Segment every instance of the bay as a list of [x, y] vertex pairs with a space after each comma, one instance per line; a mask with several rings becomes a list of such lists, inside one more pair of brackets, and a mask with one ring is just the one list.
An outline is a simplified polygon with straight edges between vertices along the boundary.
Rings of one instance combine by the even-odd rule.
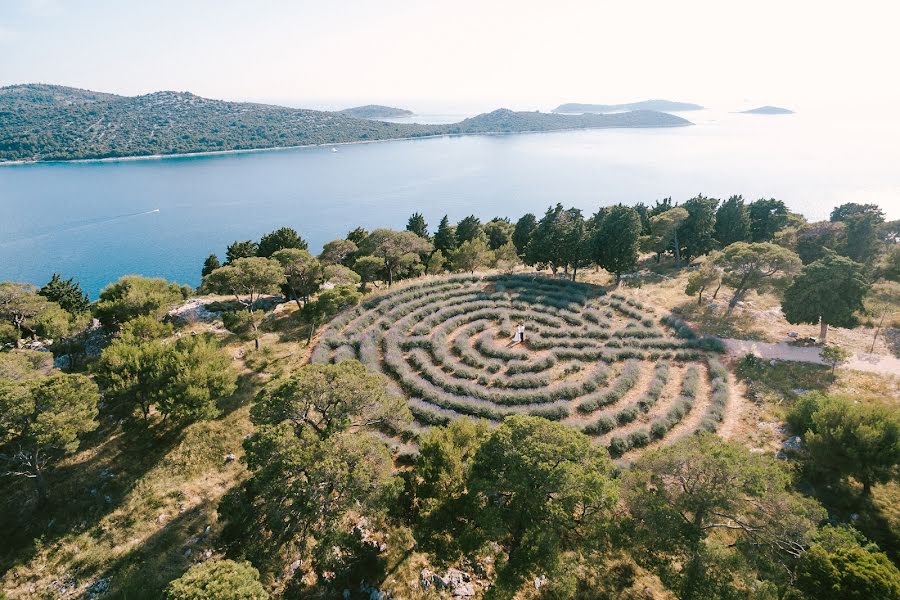
[[433, 229], [445, 213], [454, 221], [472, 213], [485, 220], [498, 215], [516, 219], [527, 211], [539, 214], [556, 201], [591, 213], [604, 204], [652, 202], [669, 195], [679, 202], [699, 193], [721, 198], [742, 193], [747, 200], [775, 196], [810, 219], [825, 219], [834, 206], [849, 201], [878, 203], [892, 219], [900, 218], [900, 123], [867, 114], [836, 118], [833, 112], [805, 112], [783, 116], [756, 116], [706, 110], [682, 114], [697, 125], [676, 129], [602, 130], [425, 139], [324, 147], [171, 158], [0, 166], [0, 279], [44, 283], [54, 271], [78, 278], [94, 299], [103, 286], [126, 273], [158, 276], [189, 285], [199, 284], [202, 261], [212, 252], [224, 259], [225, 246], [233, 240], [252, 239], [281, 226], [293, 226], [309, 241], [312, 252], [357, 226], [402, 228], [411, 212], [422, 212]]

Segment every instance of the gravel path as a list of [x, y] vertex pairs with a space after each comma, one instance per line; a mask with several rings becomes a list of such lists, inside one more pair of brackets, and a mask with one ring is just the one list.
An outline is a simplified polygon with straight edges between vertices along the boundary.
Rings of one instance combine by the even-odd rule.
[[[731, 356], [739, 358], [750, 352], [764, 359], [772, 359], [825, 364], [820, 355], [820, 347], [804, 347], [792, 346], [787, 343], [771, 343], [748, 340], [730, 339], [724, 339], [725, 343]], [[848, 362], [840, 367], [856, 370], [900, 376], [900, 359], [891, 356], [874, 354], [855, 353]]]

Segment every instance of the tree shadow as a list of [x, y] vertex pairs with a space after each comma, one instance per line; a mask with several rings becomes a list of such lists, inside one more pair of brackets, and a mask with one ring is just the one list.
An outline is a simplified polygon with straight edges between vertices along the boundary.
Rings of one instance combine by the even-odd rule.
[[691, 301], [674, 307], [672, 312], [678, 314], [684, 319], [692, 323], [701, 334], [727, 338], [734, 338], [763, 341], [768, 339], [766, 330], [760, 326], [752, 316], [743, 312], [726, 315], [723, 306], [725, 302], [719, 301], [717, 307], [712, 307], [708, 304], [703, 307], [696, 302]]

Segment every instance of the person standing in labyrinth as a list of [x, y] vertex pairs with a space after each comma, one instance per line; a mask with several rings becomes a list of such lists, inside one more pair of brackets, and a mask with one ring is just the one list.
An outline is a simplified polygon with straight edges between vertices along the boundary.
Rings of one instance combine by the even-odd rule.
[[525, 341], [525, 327], [524, 323], [520, 323], [517, 327], [516, 332], [516, 336], [517, 340], [516, 341], [520, 343]]

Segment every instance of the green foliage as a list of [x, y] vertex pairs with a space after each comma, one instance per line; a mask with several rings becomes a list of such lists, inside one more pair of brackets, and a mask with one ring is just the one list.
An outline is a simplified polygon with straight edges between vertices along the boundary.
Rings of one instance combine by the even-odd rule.
[[247, 562], [238, 562], [230, 560], [209, 560], [194, 565], [180, 577], [169, 584], [166, 590], [166, 600], [265, 600], [270, 597], [260, 582], [258, 570]]
[[555, 566], [562, 552], [578, 544], [596, 541], [616, 500], [616, 488], [610, 477], [612, 466], [606, 453], [592, 445], [589, 438], [567, 426], [531, 416], [510, 416], [492, 433], [473, 456], [467, 489], [470, 504], [464, 516], [471, 520], [487, 541], [497, 541], [507, 554], [507, 561], [498, 567], [497, 581], [490, 595], [495, 598], [511, 598], [524, 578], [531, 574]]
[[856, 313], [864, 310], [863, 300], [870, 288], [863, 266], [847, 258], [828, 253], [824, 258], [804, 266], [791, 285], [785, 291], [782, 306], [785, 317], [790, 323], [816, 323], [821, 316], [823, 324], [843, 327], [852, 327], [857, 323]]
[[456, 226], [455, 230], [456, 236], [456, 242], [457, 246], [461, 246], [464, 242], [480, 239], [486, 241], [486, 237], [483, 226], [479, 218], [473, 215], [469, 215], [461, 220]]
[[716, 255], [711, 255], [699, 268], [691, 272], [688, 277], [685, 292], [689, 296], [698, 295], [698, 305], [702, 304], [702, 296], [705, 291], [716, 288], [721, 284], [722, 278], [722, 271], [716, 265]]
[[650, 222], [650, 234], [642, 239], [642, 249], [656, 253], [658, 261], [661, 254], [671, 250], [676, 258], [676, 266], [680, 267], [682, 243], [679, 237], [679, 231], [683, 223], [687, 221], [689, 214], [687, 210], [681, 207], [676, 207], [651, 216]]
[[361, 281], [361, 289], [365, 290], [368, 283], [377, 279], [385, 269], [385, 262], [383, 258], [374, 256], [361, 256], [354, 261], [353, 270], [360, 275]]
[[826, 598], [838, 600], [860, 600], [874, 598], [889, 600], [900, 600], [900, 572], [887, 556], [875, 547], [862, 545], [861, 536], [850, 531], [828, 526], [822, 529], [815, 542], [801, 557], [798, 565], [795, 586], [803, 595], [803, 599], [816, 600]]
[[750, 241], [751, 235], [749, 208], [745, 205], [743, 197], [738, 195], [730, 197], [720, 205], [716, 212], [715, 229], [715, 238], [722, 248], [734, 243]]
[[528, 213], [517, 221], [513, 232], [511, 236], [511, 239], [515, 246], [519, 257], [525, 257], [526, 249], [533, 233], [537, 226], [537, 219], [533, 214]]
[[509, 271], [517, 264], [519, 263], [519, 257], [515, 245], [510, 241], [496, 249], [493, 253], [493, 257], [492, 261], [494, 266], [499, 269]]
[[452, 258], [452, 263], [455, 270], [473, 272], [479, 268], [488, 266], [492, 261], [493, 255], [487, 245], [483, 238], [475, 238], [461, 243]]
[[678, 238], [682, 248], [682, 256], [687, 259], [707, 254], [716, 248], [715, 232], [716, 212], [719, 200], [700, 195], [686, 201], [681, 207], [687, 211], [688, 216], [678, 229]]
[[322, 271], [322, 277], [323, 281], [328, 282], [336, 286], [357, 286], [361, 281], [361, 276], [344, 265], [338, 264], [325, 265]]
[[204, 279], [203, 288], [214, 293], [234, 296], [236, 301], [246, 307], [248, 311], [252, 311], [262, 294], [276, 294], [285, 278], [285, 272], [283, 268], [276, 260], [258, 257], [239, 258], [214, 271]]
[[358, 304], [362, 295], [350, 286], [337, 286], [330, 290], [326, 290], [319, 294], [316, 300], [309, 302], [303, 306], [300, 315], [306, 322], [310, 323], [309, 337], [310, 341], [315, 329], [320, 324], [330, 319], [340, 311]]
[[284, 287], [288, 293], [288, 297], [297, 301], [299, 307], [301, 299], [305, 302], [318, 290], [321, 284], [323, 274], [320, 262], [305, 249], [289, 248], [276, 251], [271, 257], [284, 269], [285, 282]]
[[[6, 335], [10, 337], [7, 341], [13, 342], [21, 338], [24, 334], [54, 339], [66, 335], [71, 329], [71, 316], [57, 304], [40, 295], [34, 285], [6, 281], [0, 283], [0, 321], [10, 326]], [[0, 335], [4, 334], [4, 330], [0, 330]]]
[[508, 218], [495, 217], [489, 221], [484, 225], [484, 229], [490, 249], [495, 251], [505, 245], [512, 242], [512, 238], [515, 228]]
[[574, 208], [565, 210], [560, 203], [547, 210], [532, 232], [525, 251], [524, 262], [540, 269], [549, 267], [555, 275], [559, 269], [572, 269], [573, 281], [579, 266], [585, 265], [590, 255], [588, 231], [580, 210]]
[[205, 260], [203, 266], [201, 270], [201, 276], [205, 277], [214, 271], [222, 266], [219, 260], [217, 255], [211, 253]]
[[820, 355], [823, 360], [832, 367], [832, 375], [833, 377], [836, 367], [846, 362], [853, 355], [850, 351], [842, 347], [834, 345], [825, 347], [821, 350]]
[[260, 257], [267, 258], [272, 257], [276, 252], [287, 249], [292, 249], [307, 250], [308, 246], [307, 242], [300, 237], [296, 230], [288, 227], [283, 227], [279, 229], [262, 236], [256, 250], [256, 255]]
[[445, 266], [448, 262], [445, 258], [441, 250], [435, 250], [431, 255], [428, 260], [425, 267], [425, 273], [429, 275], [435, 275], [440, 274], [445, 271]]
[[434, 238], [434, 245], [435, 249], [441, 251], [445, 257], [450, 257], [457, 247], [456, 234], [456, 228], [450, 223], [447, 215], [445, 215], [440, 222]]
[[351, 266], [353, 258], [358, 251], [358, 247], [353, 241], [342, 239], [333, 240], [324, 244], [322, 252], [318, 257], [321, 264], [326, 265], [338, 265]]
[[796, 251], [804, 264], [809, 264], [826, 256], [830, 251], [842, 255], [846, 254], [846, 239], [845, 224], [838, 222], [822, 222], [802, 226], [797, 234]]
[[305, 425], [323, 439], [352, 428], [377, 426], [397, 430], [410, 421], [410, 414], [404, 398], [386, 392], [387, 381], [383, 376], [371, 373], [358, 361], [349, 360], [334, 364], [312, 364], [306, 365], [287, 378], [273, 382], [260, 392], [251, 414], [256, 423], [278, 423], [288, 420], [296, 426]]
[[94, 369], [97, 379], [104, 391], [105, 397], [112, 403], [112, 410], [126, 417], [133, 417], [138, 408], [144, 420], [148, 419], [153, 408], [166, 420], [170, 417], [181, 423], [210, 418], [217, 416], [216, 399], [232, 394], [236, 388], [236, 376], [229, 357], [222, 352], [214, 341], [198, 336], [179, 339], [173, 343], [162, 339], [145, 339], [125, 337], [115, 341], [104, 349]]
[[229, 245], [226, 250], [226, 265], [227, 265], [241, 258], [251, 258], [257, 256], [258, 248], [258, 244], [251, 240], [247, 240], [243, 241], [236, 241]]
[[748, 291], [754, 290], [760, 293], [783, 284], [800, 268], [800, 260], [794, 253], [787, 249], [772, 243], [751, 243], [739, 242], [729, 246], [716, 256], [713, 263], [723, 270], [723, 283], [734, 290], [728, 309], [729, 315], [738, 302], [742, 300]]
[[395, 273], [406, 263], [418, 264], [421, 260], [419, 255], [429, 253], [432, 249], [432, 244], [428, 241], [409, 231], [396, 231], [383, 228], [373, 230], [360, 247], [361, 253], [381, 258], [384, 262], [384, 268], [387, 272], [389, 287], [393, 282]]
[[634, 209], [620, 204], [612, 207], [607, 210], [596, 232], [594, 258], [599, 265], [611, 273], [615, 274], [617, 283], [621, 278], [621, 274], [634, 269], [637, 263], [641, 228], [640, 216]]
[[128, 275], [109, 285], [102, 290], [94, 309], [95, 314], [102, 324], [108, 327], [120, 327], [128, 321], [139, 316], [148, 315], [158, 319], [163, 317], [170, 308], [187, 298], [188, 290], [174, 283], [169, 282], [161, 278], [147, 278], [135, 275]]
[[811, 395], [791, 413], [792, 427], [805, 428], [806, 443], [812, 465], [823, 472], [840, 477], [852, 476], [863, 484], [863, 495], [869, 495], [872, 485], [889, 481], [897, 476], [897, 468], [900, 463], [900, 417], [891, 407], [856, 403], [843, 398], [815, 396]]
[[46, 377], [32, 376], [18, 380], [0, 379], [0, 459], [6, 475], [29, 477], [35, 481], [39, 505], [46, 501], [47, 495], [45, 472], [48, 466], [60, 458], [77, 450], [81, 436], [97, 428], [97, 404], [100, 397], [97, 387], [88, 377], [78, 374], [53, 373]]
[[716, 532], [727, 532], [735, 541], [733, 550], [760, 564], [772, 563], [777, 569], [779, 564], [796, 560], [810, 543], [817, 524], [825, 515], [825, 511], [814, 502], [789, 490], [790, 476], [786, 469], [769, 457], [753, 454], [738, 444], [722, 441], [713, 434], [703, 433], [683, 439], [668, 447], [651, 450], [638, 459], [622, 482], [624, 497], [634, 528], [633, 540], [639, 549], [634, 554], [642, 564], [652, 569], [682, 598], [721, 597], [703, 592], [714, 587], [707, 563], [710, 557], [710, 537]]
[[87, 294], [83, 292], [79, 283], [72, 278], [63, 280], [58, 273], [54, 273], [48, 283], [38, 291], [40, 295], [57, 304], [64, 310], [73, 314], [79, 314], [87, 311], [90, 304], [90, 300]]
[[407, 223], [406, 230], [411, 232], [425, 239], [430, 239], [428, 232], [428, 227], [424, 217], [421, 213], [417, 212], [410, 216]]
[[789, 214], [784, 203], [780, 200], [763, 198], [750, 203], [748, 208], [749, 212], [751, 238], [752, 242], [768, 242], [773, 240], [776, 234], [788, 225], [789, 219]]

